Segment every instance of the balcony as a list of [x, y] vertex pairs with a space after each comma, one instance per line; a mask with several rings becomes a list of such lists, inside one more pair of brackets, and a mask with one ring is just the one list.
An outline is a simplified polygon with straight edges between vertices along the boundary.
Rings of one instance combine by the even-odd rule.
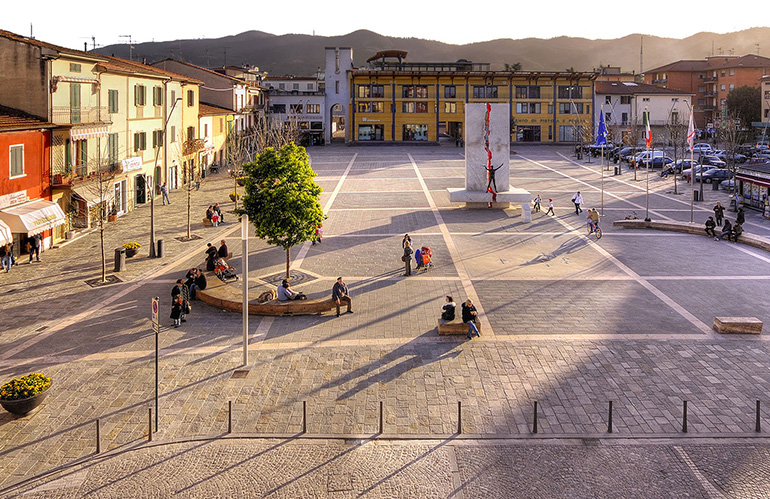
[[203, 150], [205, 147], [205, 139], [191, 139], [183, 142], [182, 153], [184, 155], [191, 155]]
[[92, 107], [82, 107], [54, 106], [52, 109], [52, 123], [60, 125], [97, 124], [107, 124], [112, 122], [106, 106]]
[[717, 81], [717, 77], [715, 76], [709, 76], [711, 77], [707, 77], [703, 78], [703, 81], [706, 82], [715, 82]]
[[667, 78], [663, 78], [665, 79], [656, 79], [651, 82], [655, 85], [663, 85], [667, 84]]
[[[56, 164], [52, 166], [51, 177], [51, 182], [54, 187], [61, 186], [68, 186], [91, 179], [95, 179], [99, 174], [99, 168], [95, 165], [70, 165]], [[110, 165], [104, 165], [101, 170], [103, 174], [113, 175], [121, 172], [122, 170], [120, 163], [116, 162]]]

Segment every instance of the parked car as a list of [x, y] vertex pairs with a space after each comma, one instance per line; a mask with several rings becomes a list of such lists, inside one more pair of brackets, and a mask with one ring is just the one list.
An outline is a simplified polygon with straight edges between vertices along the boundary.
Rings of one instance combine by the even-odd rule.
[[[695, 173], [696, 177], [699, 176], [701, 170], [706, 171], [716, 168], [716, 167], [709, 165], [699, 165], [695, 167]], [[682, 180], [689, 180], [692, 170], [693, 169], [687, 169], [682, 172]]]
[[704, 165], [709, 165], [714, 166], [718, 168], [724, 168], [728, 165], [716, 156], [711, 154], [702, 156], [703, 157], [699, 158], [699, 162]]
[[747, 161], [748, 157], [744, 155], [737, 152], [732, 156], [728, 151], [722, 150], [716, 150], [712, 153], [721, 160], [725, 162], [734, 159], [736, 164], [740, 163], [744, 163]]
[[[669, 156], [663, 156], [661, 157], [654, 157], [649, 163], [649, 168], [663, 168], [675, 162]], [[646, 166], [646, 162], [641, 164]]]
[[706, 143], [698, 143], [694, 145], [693, 150], [694, 153], [699, 153], [701, 152], [706, 153], [711, 152], [712, 148], [710, 144]]
[[649, 157], [650, 161], [655, 158], [660, 158], [664, 157], [664, 151], [651, 151], [643, 150], [635, 155], [630, 162], [630, 166], [637, 166], [641, 167], [644, 166]]
[[618, 153], [618, 157], [622, 160], [628, 162], [632, 159], [637, 152], [639, 152], [639, 149], [635, 147], [622, 147]]
[[734, 179], [731, 179], [727, 180], [723, 180], [720, 184], [720, 188], [724, 190], [730, 190], [734, 188], [735, 186], [735, 181]]
[[679, 174], [684, 170], [692, 168], [694, 166], [699, 166], [699, 163], [697, 161], [688, 159], [678, 159], [674, 164], [670, 164], [661, 171], [660, 176], [667, 176], [673, 174]]
[[733, 178], [733, 173], [725, 169], [715, 168], [704, 172], [701, 179], [700, 174], [696, 176], [696, 180], [706, 183], [719, 182]]

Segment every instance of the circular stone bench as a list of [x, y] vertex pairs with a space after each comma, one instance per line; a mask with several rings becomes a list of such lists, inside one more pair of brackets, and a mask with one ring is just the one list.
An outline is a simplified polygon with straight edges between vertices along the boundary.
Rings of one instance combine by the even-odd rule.
[[[330, 298], [321, 300], [304, 300], [282, 301], [274, 300], [264, 303], [260, 303], [249, 296], [249, 315], [272, 316], [286, 316], [319, 314], [329, 311], [336, 311], [336, 301]], [[206, 272], [207, 278], [207, 289], [197, 291], [196, 296], [205, 303], [224, 310], [241, 313], [243, 308], [242, 288], [237, 287], [230, 283], [223, 282], [217, 278], [213, 272]], [[347, 310], [351, 311], [352, 301], [348, 305]]]
[[[617, 227], [633, 229], [649, 229], [678, 232], [706, 236], [704, 224], [674, 221], [653, 221], [647, 222], [643, 220], [618, 220], [613, 222], [613, 226]], [[762, 249], [766, 251], [770, 251], [770, 238], [748, 233], [744, 231], [738, 239], [738, 242], [744, 244]]]

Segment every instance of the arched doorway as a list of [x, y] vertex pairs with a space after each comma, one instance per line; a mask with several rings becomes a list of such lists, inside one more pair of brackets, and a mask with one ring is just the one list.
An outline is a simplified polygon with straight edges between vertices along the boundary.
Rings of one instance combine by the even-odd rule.
[[340, 104], [335, 104], [330, 108], [329, 117], [329, 129], [331, 142], [345, 142], [346, 132], [346, 119], [344, 107]]

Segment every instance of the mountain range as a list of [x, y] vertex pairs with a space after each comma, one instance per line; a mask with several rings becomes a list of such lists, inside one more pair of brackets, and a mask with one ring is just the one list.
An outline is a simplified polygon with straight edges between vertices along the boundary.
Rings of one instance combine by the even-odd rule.
[[682, 59], [702, 59], [710, 55], [764, 53], [770, 54], [770, 28], [763, 27], [722, 34], [703, 32], [682, 39], [633, 34], [621, 38], [605, 40], [570, 37], [511, 39], [500, 39], [462, 45], [455, 45], [426, 39], [389, 37], [365, 30], [358, 30], [345, 35], [327, 37], [298, 34], [275, 35], [259, 31], [252, 31], [215, 39], [192, 39], [158, 42], [135, 43], [131, 51], [126, 43], [97, 48], [94, 52], [142, 61], [152, 62], [170, 57], [206, 67], [246, 64], [256, 66], [274, 76], [292, 75], [305, 76], [313, 75], [324, 66], [324, 47], [352, 47], [356, 66], [362, 67], [370, 56], [381, 50], [396, 49], [408, 51], [407, 62], [451, 62], [461, 59], [490, 64], [492, 69], [503, 69], [505, 64], [520, 63], [523, 71], [563, 71], [569, 68], [579, 71], [591, 71], [601, 65], [620, 66], [623, 72], [640, 72], [640, 67], [645, 71]]

